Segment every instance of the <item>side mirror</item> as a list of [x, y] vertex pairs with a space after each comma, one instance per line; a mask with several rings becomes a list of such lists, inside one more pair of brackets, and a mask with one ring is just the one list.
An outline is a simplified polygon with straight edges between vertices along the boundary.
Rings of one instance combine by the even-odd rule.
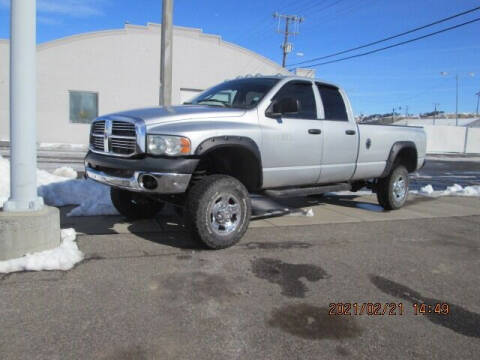
[[297, 114], [299, 110], [299, 104], [298, 100], [291, 97], [286, 97], [279, 100], [274, 100], [266, 112], [266, 116], [273, 118], [277, 118], [283, 115], [292, 114]]

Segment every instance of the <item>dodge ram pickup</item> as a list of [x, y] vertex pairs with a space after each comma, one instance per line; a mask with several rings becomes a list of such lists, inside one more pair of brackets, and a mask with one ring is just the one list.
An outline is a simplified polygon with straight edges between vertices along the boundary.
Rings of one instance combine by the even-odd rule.
[[194, 236], [211, 249], [227, 248], [238, 242], [246, 231], [250, 220], [251, 204], [249, 193], [261, 193], [273, 197], [303, 196], [343, 190], [355, 191], [366, 186], [376, 192], [379, 204], [386, 210], [394, 210], [403, 206], [408, 196], [409, 174], [423, 166], [425, 160], [426, 138], [423, 128], [395, 126], [356, 124], [347, 94], [338, 86], [314, 79], [291, 76], [264, 76], [240, 78], [224, 82], [201, 93], [191, 101], [182, 105], [146, 108], [114, 113], [96, 118], [91, 125], [89, 151], [85, 159], [86, 177], [111, 186], [111, 198], [114, 205], [122, 215], [133, 219], [153, 217], [167, 202], [182, 206], [186, 224]]

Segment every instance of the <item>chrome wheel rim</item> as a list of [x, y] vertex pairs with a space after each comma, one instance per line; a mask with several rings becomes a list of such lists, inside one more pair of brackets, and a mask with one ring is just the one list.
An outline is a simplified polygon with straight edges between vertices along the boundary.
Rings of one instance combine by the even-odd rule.
[[401, 201], [405, 198], [407, 191], [407, 183], [404, 177], [403, 176], [399, 176], [395, 181], [393, 185], [393, 193], [394, 197], [397, 202]]
[[209, 222], [211, 230], [218, 235], [227, 235], [236, 231], [242, 219], [242, 213], [239, 199], [233, 194], [224, 193], [216, 196], [210, 207], [209, 216]]

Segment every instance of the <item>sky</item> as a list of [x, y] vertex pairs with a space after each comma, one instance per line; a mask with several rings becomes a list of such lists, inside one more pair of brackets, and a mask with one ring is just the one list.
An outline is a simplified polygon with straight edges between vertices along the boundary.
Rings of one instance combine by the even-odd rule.
[[[221, 35], [224, 40], [245, 47], [279, 63], [283, 60], [280, 47], [284, 36], [277, 32], [279, 22], [272, 17], [273, 12], [301, 16], [305, 19], [299, 26], [299, 34], [291, 38], [294, 48], [287, 58], [287, 65], [351, 48], [421, 26], [480, 5], [479, 0], [300, 0], [223, 0], [174, 0], [174, 25], [201, 28], [206, 33]], [[477, 94], [480, 90], [480, 21], [429, 38], [367, 56], [316, 67], [316, 78], [333, 82], [347, 90], [356, 114], [389, 113], [394, 108], [399, 112], [419, 113], [432, 111], [435, 103], [440, 104], [438, 109], [448, 112], [455, 112], [455, 73], [459, 75], [459, 112], [474, 112], [477, 104]], [[143, 25], [149, 22], [161, 23], [161, 0], [37, 0], [37, 42], [41, 43], [74, 34], [109, 29], [122, 28], [125, 22]], [[362, 50], [369, 50], [422, 35], [480, 17], [480, 10], [406, 36]], [[9, 0], [0, 0], [0, 38], [9, 38]]]

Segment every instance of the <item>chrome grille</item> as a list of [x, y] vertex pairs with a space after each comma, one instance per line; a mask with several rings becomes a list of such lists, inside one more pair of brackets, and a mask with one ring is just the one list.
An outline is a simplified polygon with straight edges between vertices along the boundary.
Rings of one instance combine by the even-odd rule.
[[[112, 120], [107, 118], [106, 120], [99, 120], [92, 123], [90, 137], [90, 148], [92, 151], [119, 156], [130, 156], [140, 152], [136, 149], [142, 149], [143, 147], [137, 147], [137, 137], [136, 124], [133, 122], [117, 120]], [[139, 138], [141, 138], [144, 131], [140, 130]]]
[[135, 125], [132, 123], [123, 122], [119, 121], [112, 121], [112, 135], [126, 136], [131, 137], [136, 137]]
[[91, 135], [90, 138], [90, 142], [91, 148], [97, 151], [104, 151], [104, 140], [102, 135], [102, 137], [98, 137]]
[[111, 145], [111, 150], [113, 153], [122, 154], [126, 155], [134, 153], [136, 148], [136, 139], [114, 138], [112, 134]]
[[92, 134], [99, 134], [103, 136], [105, 127], [105, 121], [97, 121], [92, 124]]
[[104, 139], [105, 125], [105, 121], [97, 121], [92, 124], [91, 132], [90, 137], [90, 145], [93, 150], [104, 152]]

